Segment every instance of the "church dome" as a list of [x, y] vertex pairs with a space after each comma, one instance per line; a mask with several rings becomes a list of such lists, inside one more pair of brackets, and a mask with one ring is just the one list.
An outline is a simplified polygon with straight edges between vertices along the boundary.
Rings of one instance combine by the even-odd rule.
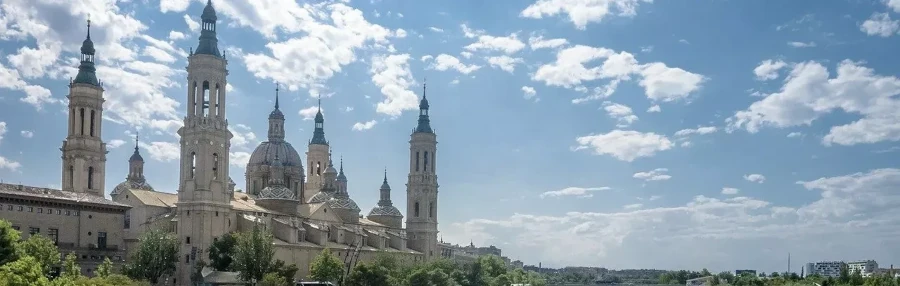
[[280, 185], [271, 185], [260, 191], [258, 198], [261, 199], [281, 199], [294, 200], [295, 198], [293, 191], [284, 186]]
[[383, 206], [380, 205], [375, 207], [370, 211], [369, 216], [386, 216], [403, 217], [402, 213], [395, 207], [391, 205]]
[[310, 198], [307, 203], [311, 204], [327, 202], [331, 199], [331, 194], [330, 196], [327, 192], [321, 191], [319, 191]]
[[87, 55], [93, 55], [95, 54], [95, 50], [94, 45], [89, 35], [83, 42], [83, 44], [81, 48], [81, 53]]
[[145, 181], [142, 182], [126, 180], [116, 186], [110, 194], [111, 195], [116, 195], [121, 193], [127, 190], [136, 190], [155, 191], [151, 185]]
[[212, 21], [217, 21], [217, 17], [216, 12], [211, 3], [209, 0], [203, 11], [201, 15], [201, 19], [203, 20]]
[[271, 165], [277, 157], [285, 167], [302, 167], [302, 160], [298, 152], [293, 148], [291, 144], [285, 141], [275, 142], [268, 141], [266, 142], [262, 142], [254, 151], [249, 159], [248, 166], [254, 166]]
[[328, 201], [329, 206], [333, 209], [340, 209], [349, 210], [357, 212], [361, 211], [357, 204], [353, 200], [348, 197], [335, 197]]

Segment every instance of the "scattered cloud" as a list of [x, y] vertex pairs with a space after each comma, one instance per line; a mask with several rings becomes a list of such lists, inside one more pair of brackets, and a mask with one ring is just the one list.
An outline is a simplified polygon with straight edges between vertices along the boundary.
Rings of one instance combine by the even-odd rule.
[[548, 39], [544, 39], [543, 36], [531, 36], [528, 41], [531, 50], [546, 49], [555, 49], [568, 44], [568, 40], [561, 38]]
[[515, 69], [515, 65], [524, 63], [524, 60], [521, 58], [514, 58], [504, 55], [500, 56], [494, 56], [487, 58], [488, 61], [491, 66], [499, 68], [504, 71], [511, 73], [513, 73]]
[[229, 165], [240, 168], [245, 168], [247, 165], [251, 156], [252, 155], [248, 152], [230, 152], [229, 155]]
[[648, 113], [656, 113], [661, 112], [661, 109], [659, 105], [654, 105], [650, 107], [647, 110]]
[[26, 130], [22, 130], [21, 132], [20, 130], [20, 135], [25, 138], [31, 138], [35, 135], [34, 134], [32, 131]]
[[788, 45], [795, 48], [808, 48], [815, 47], [817, 46], [815, 42], [803, 42], [791, 41], [793, 42], [788, 42]]
[[787, 66], [785, 62], [780, 60], [774, 61], [770, 59], [762, 61], [753, 71], [756, 76], [756, 79], [761, 81], [772, 80], [778, 78], [778, 71]]
[[176, 160], [180, 158], [180, 147], [178, 143], [174, 142], [152, 142], [148, 143], [140, 142], [139, 144], [141, 148], [147, 151], [152, 159], [162, 162], [168, 162]]
[[[311, 107], [304, 108], [299, 110], [298, 113], [302, 118], [302, 120], [313, 120], [317, 112], [320, 110], [318, 106], [309, 106]], [[325, 111], [322, 111], [323, 115], [324, 115]]]
[[588, 23], [598, 23], [608, 16], [612, 16], [631, 17], [635, 15], [640, 2], [651, 3], [653, 0], [617, 0], [607, 1], [585, 0], [537, 0], [536, 2], [528, 6], [520, 13], [520, 17], [537, 19], [541, 19], [545, 16], [555, 16], [563, 13], [568, 15], [569, 21], [573, 23], [578, 30], [585, 30]]
[[623, 206], [624, 209], [629, 210], [638, 209], [644, 206], [642, 205], [644, 204], [637, 203], [635, 204], [631, 204]]
[[721, 193], [725, 195], [735, 195], [739, 193], [739, 189], [735, 188], [727, 187], [723, 188], [722, 187]]
[[110, 149], [115, 149], [125, 144], [126, 142], [126, 141], [119, 139], [115, 139], [111, 140], [107, 143], [107, 147]]
[[892, 20], [888, 14], [889, 13], [875, 13], [860, 25], [860, 30], [870, 36], [888, 37], [897, 33], [900, 29], [900, 20]]
[[514, 33], [507, 36], [502, 36], [480, 35], [477, 37], [478, 41], [464, 47], [467, 51], [475, 52], [481, 50], [503, 52], [507, 54], [513, 54], [521, 50], [525, 47], [525, 43], [518, 39], [517, 35]]
[[540, 198], [555, 197], [569, 196], [573, 196], [585, 198], [593, 196], [593, 192], [600, 191], [610, 190], [612, 188], [606, 187], [590, 187], [586, 188], [582, 187], [568, 187], [560, 190], [548, 191], [540, 194]]
[[749, 174], [743, 176], [744, 179], [750, 182], [759, 183], [761, 184], [765, 182], [766, 177], [760, 174]]
[[576, 151], [586, 149], [593, 150], [594, 154], [599, 155], [608, 155], [622, 161], [631, 162], [638, 158], [654, 156], [657, 152], [671, 149], [674, 145], [666, 136], [650, 132], [645, 133], [629, 130], [614, 130], [604, 134], [593, 134], [576, 138], [578, 146], [573, 149]]
[[443, 33], [444, 31], [443, 29], [435, 27], [429, 27], [429, 31], [430, 30], [434, 32]]
[[608, 101], [603, 103], [603, 109], [607, 112], [608, 116], [618, 121], [616, 126], [621, 128], [630, 126], [631, 124], [639, 119], [633, 112], [631, 108], [625, 105]]
[[525, 100], [526, 99], [531, 99], [535, 97], [536, 95], [536, 90], [532, 87], [528, 86], [524, 86], [520, 89], [523, 91]]
[[409, 88], [415, 84], [409, 65], [410, 56], [407, 54], [398, 54], [400, 55], [378, 56], [373, 56], [370, 71], [372, 75], [372, 82], [379, 87], [381, 92], [386, 97], [376, 105], [376, 112], [393, 117], [399, 116], [404, 110], [415, 110], [418, 106], [418, 98]]
[[174, 41], [185, 39], [188, 37], [184, 34], [184, 33], [176, 31], [170, 31], [169, 36], [168, 34], [168, 39]]
[[476, 71], [482, 67], [474, 64], [470, 65], [463, 64], [459, 59], [453, 56], [445, 54], [440, 54], [435, 58], [430, 67], [436, 70], [445, 71], [451, 69], [455, 70], [463, 74], [468, 74], [472, 72]]
[[376, 125], [377, 121], [375, 120], [369, 120], [371, 121], [363, 122], [359, 122], [355, 123], [352, 127], [352, 130], [357, 131], [361, 131], [368, 130], [372, 128]]
[[794, 138], [801, 137], [804, 135], [800, 132], [792, 132], [787, 135], [788, 138]]
[[668, 170], [667, 168], [658, 168], [653, 170], [645, 172], [640, 172], [633, 174], [633, 178], [639, 179], [647, 181], [661, 181], [668, 180], [673, 177], [667, 174]]

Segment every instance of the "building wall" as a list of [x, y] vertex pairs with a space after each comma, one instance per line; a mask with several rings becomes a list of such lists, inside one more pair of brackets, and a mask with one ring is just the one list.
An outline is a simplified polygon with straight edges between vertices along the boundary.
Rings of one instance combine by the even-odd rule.
[[[298, 281], [306, 281], [301, 279], [308, 277], [311, 263], [324, 249], [324, 247], [314, 247], [295, 245], [276, 245], [275, 255], [274, 259], [278, 259], [286, 262], [286, 264], [296, 264], [299, 270], [294, 278]], [[385, 252], [386, 254], [393, 255], [402, 262], [411, 263], [422, 261], [425, 258], [420, 254], [414, 254], [399, 252]], [[380, 251], [360, 250], [358, 260], [354, 262], [357, 264], [372, 261], [379, 255]], [[343, 249], [339, 249], [335, 248], [330, 250], [334, 256], [339, 259], [337, 260], [350, 262], [350, 258], [345, 257], [348, 255], [353, 255], [352, 249], [347, 248]]]

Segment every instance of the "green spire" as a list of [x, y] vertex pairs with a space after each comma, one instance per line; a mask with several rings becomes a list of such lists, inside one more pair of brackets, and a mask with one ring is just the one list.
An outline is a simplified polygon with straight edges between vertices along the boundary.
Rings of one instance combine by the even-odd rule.
[[217, 18], [215, 10], [212, 5], [211, 0], [208, 0], [206, 7], [205, 7], [201, 16], [201, 34], [199, 38], [200, 42], [194, 54], [202, 54], [211, 55], [219, 57], [223, 57], [222, 56], [217, 46], [216, 26]]
[[94, 63], [95, 50], [94, 45], [90, 37], [90, 18], [87, 21], [87, 36], [81, 48], [81, 63], [78, 69], [79, 70], [73, 82], [74, 83], [90, 84], [91, 85], [99, 86], [99, 82], [96, 76], [96, 69]]
[[419, 104], [420, 112], [417, 126], [413, 133], [434, 133], [430, 125], [429, 110], [430, 107], [426, 95], [426, 84], [423, 80], [423, 97]]

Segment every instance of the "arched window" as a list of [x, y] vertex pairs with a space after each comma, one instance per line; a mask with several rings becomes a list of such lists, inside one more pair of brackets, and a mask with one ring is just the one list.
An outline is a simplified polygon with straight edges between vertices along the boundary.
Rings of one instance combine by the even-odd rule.
[[432, 218], [434, 217], [434, 204], [435, 203], [431, 202], [429, 204], [429, 217]]
[[190, 113], [193, 114], [197, 114], [197, 106], [198, 108], [197, 99], [197, 95], [199, 91], [198, 86], [196, 80], [194, 83], [193, 81], [193, 86], [190, 97], [189, 108], [191, 109]]
[[213, 106], [213, 110], [212, 114], [216, 116], [220, 115], [220, 105], [222, 101], [222, 91], [219, 84], [217, 82], [215, 85], [215, 105]]
[[315, 175], [321, 175], [321, 162], [316, 162], [316, 171]]
[[213, 173], [213, 179], [218, 179], [218, 171], [219, 159], [217, 153], [214, 153], [213, 156], [213, 169], [212, 167]]
[[190, 178], [194, 178], [195, 174], [196, 162], [196, 155], [193, 151], [191, 154], [190, 171]]
[[419, 160], [420, 154], [417, 150], [415, 158], [415, 170], [418, 171], [419, 171]]
[[70, 134], [74, 134], [76, 131], [76, 109], [74, 108], [72, 108], [70, 112]]
[[204, 116], [207, 116], [209, 114], [210, 86], [209, 82], [204, 80], [203, 84], [202, 89], [202, 96], [201, 109], [202, 113], [200, 113]]
[[71, 164], [68, 169], [68, 181], [69, 187], [75, 188], [74, 187], [74, 168]]
[[84, 108], [80, 108], [80, 135], [84, 135], [84, 126], [85, 116], [85, 112]]
[[92, 110], [90, 112], [90, 128], [89, 132], [92, 137], [94, 136], [95, 116], [95, 112], [96, 111]]
[[88, 172], [87, 187], [89, 189], [93, 189], [93, 177], [94, 169], [92, 166], [88, 168]]
[[430, 158], [432, 158], [431, 162], [432, 166], [432, 172], [434, 172], [435, 158], [435, 154], [436, 153], [432, 152], [432, 157]]
[[255, 195], [258, 193], [258, 182], [257, 180], [253, 180], [252, 183], [251, 193]]
[[424, 166], [423, 171], [427, 172], [428, 162], [428, 157], [429, 159], [428, 152], [426, 151], [424, 151]]
[[414, 215], [415, 217], [419, 217], [419, 212], [420, 214], [419, 207], [419, 202], [415, 202], [414, 205]]

